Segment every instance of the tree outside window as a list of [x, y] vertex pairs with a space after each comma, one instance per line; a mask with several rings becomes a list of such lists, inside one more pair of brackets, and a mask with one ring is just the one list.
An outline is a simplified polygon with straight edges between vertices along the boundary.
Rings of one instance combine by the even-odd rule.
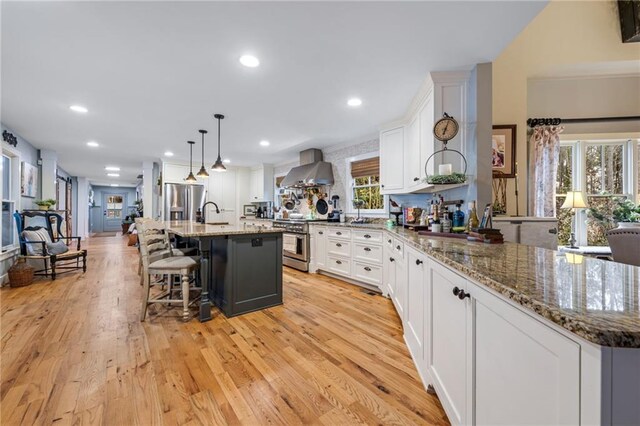
[[364, 204], [363, 210], [376, 210], [384, 208], [384, 199], [380, 192], [380, 184], [379, 175], [374, 175], [368, 176], [354, 178], [353, 193], [353, 200], [362, 200]]

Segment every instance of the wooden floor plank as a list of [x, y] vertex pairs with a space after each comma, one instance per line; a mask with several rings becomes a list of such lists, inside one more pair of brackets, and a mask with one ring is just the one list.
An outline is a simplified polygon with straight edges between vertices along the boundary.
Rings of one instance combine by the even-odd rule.
[[401, 324], [390, 300], [336, 279], [284, 268], [284, 305], [228, 319], [215, 309], [212, 322], [180, 321], [181, 309], [154, 308], [145, 323], [139, 321], [142, 292], [137, 273], [137, 251], [122, 238], [93, 238], [82, 243], [89, 249], [88, 272], [63, 275], [53, 282], [42, 278], [26, 288], [0, 288], [0, 347], [2, 359], [0, 370], [0, 424], [111, 425], [313, 424], [322, 425], [351, 424], [449, 424], [438, 400], [425, 392], [404, 342]]

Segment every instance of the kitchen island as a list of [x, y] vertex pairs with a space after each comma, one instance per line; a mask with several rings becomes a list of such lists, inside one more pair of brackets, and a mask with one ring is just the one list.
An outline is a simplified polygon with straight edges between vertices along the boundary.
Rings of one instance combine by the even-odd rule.
[[201, 267], [200, 274], [202, 285], [199, 319], [203, 322], [211, 319], [211, 307], [212, 301], [228, 317], [282, 304], [282, 234], [280, 230], [241, 224], [237, 225], [203, 224], [190, 221], [166, 221], [166, 227], [169, 232], [178, 236], [197, 240], [201, 256]]

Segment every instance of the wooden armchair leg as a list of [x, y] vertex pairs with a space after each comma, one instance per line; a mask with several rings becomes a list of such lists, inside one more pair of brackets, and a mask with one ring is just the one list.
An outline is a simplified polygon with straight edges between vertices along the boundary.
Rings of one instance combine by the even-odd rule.
[[55, 280], [56, 278], [56, 269], [55, 271], [56, 256], [52, 256], [50, 257], [51, 267], [51, 274], [52, 280]]

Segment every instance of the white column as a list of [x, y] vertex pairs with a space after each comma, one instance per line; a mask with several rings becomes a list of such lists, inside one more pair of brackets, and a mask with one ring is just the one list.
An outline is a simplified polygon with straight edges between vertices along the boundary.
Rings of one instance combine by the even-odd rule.
[[41, 199], [56, 199], [56, 183], [57, 161], [57, 154], [54, 150], [42, 149], [40, 152], [40, 157], [42, 161], [41, 172], [42, 172], [41, 187]]
[[143, 161], [143, 196], [144, 218], [153, 218], [155, 213], [153, 209], [154, 206], [153, 199], [154, 186], [155, 184], [153, 176], [153, 161]]
[[77, 230], [76, 235], [85, 238], [89, 235], [89, 208], [88, 204], [89, 182], [86, 177], [77, 177], [77, 206], [76, 210], [77, 222]]
[[492, 141], [492, 63], [477, 64], [475, 71], [476, 85], [476, 105], [475, 105], [477, 117], [476, 124], [476, 147], [477, 169], [476, 173], [477, 179], [477, 191], [478, 209], [483, 208], [483, 206], [493, 201], [492, 192], [492, 151], [491, 147]]

